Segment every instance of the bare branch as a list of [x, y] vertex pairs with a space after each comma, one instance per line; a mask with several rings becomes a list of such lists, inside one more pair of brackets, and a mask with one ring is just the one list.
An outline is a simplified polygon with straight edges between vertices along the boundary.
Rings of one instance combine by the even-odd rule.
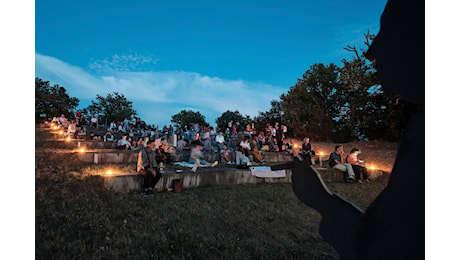
[[357, 59], [360, 60], [360, 57], [358, 51], [355, 46], [352, 46], [348, 45], [348, 46], [344, 48], [344, 49], [348, 51], [356, 53], [355, 54]]

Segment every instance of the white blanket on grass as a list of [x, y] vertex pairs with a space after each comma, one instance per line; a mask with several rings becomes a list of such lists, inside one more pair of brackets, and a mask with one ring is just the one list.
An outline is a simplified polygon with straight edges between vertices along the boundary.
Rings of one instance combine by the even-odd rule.
[[258, 166], [260, 167], [250, 167], [251, 173], [254, 176], [262, 178], [279, 178], [286, 177], [286, 173], [285, 170], [282, 170], [272, 171], [270, 167], [262, 166]]
[[[175, 162], [174, 164], [179, 166], [191, 168], [195, 165], [193, 163], [185, 162], [187, 161], [184, 161], [180, 162]], [[210, 165], [199, 165], [200, 169], [202, 167], [210, 167]]]

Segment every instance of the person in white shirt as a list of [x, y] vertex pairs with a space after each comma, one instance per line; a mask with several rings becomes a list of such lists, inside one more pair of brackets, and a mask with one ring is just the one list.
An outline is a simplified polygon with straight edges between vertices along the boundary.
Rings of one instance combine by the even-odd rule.
[[244, 152], [245, 156], [249, 156], [251, 148], [250, 146], [249, 139], [248, 137], [245, 137], [243, 141], [241, 141], [239, 145], [241, 146]]
[[237, 166], [250, 166], [251, 164], [249, 159], [244, 153], [244, 148], [240, 147], [242, 146], [240, 144], [237, 148], [237, 149], [235, 152], [235, 162]]
[[96, 128], [97, 126], [97, 116], [96, 118], [95, 116], [91, 118], [91, 125], [90, 123], [91, 127], [92, 127]]
[[68, 126], [67, 132], [63, 135], [66, 136], [75, 136], [76, 132], [76, 125], [74, 121], [72, 120]]
[[117, 126], [115, 122], [116, 121], [112, 121], [110, 124], [109, 128], [110, 132], [111, 130], [112, 132], [117, 130]]
[[61, 114], [61, 117], [58, 118], [58, 122], [61, 124], [63, 124], [64, 123], [66, 118], [65, 118], [64, 114]]
[[223, 149], [223, 146], [225, 142], [225, 137], [223, 136], [223, 132], [219, 132], [219, 135], [216, 136], [215, 139], [216, 142], [218, 147], [219, 147], [219, 151]]
[[124, 125], [123, 122], [120, 122], [119, 126], [118, 124], [118, 132], [125, 133], [126, 133], [126, 130]]

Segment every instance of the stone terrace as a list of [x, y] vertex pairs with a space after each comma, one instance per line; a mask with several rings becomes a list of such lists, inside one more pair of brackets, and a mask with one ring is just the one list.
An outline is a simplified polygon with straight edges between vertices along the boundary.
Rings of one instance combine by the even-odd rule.
[[[180, 167], [175, 169], [169, 169], [167, 165], [162, 177], [155, 187], [155, 191], [173, 190], [174, 184], [181, 183], [181, 188], [185, 189], [203, 186], [224, 185], [251, 183], [272, 183], [276, 182], [291, 183], [291, 170], [285, 170], [286, 176], [282, 178], [261, 178], [253, 176], [249, 169], [238, 169], [233, 165], [221, 165], [211, 168], [198, 168], [197, 172], [192, 173], [189, 168]], [[75, 140], [65, 141], [56, 130], [52, 130], [41, 124], [40, 128], [48, 130], [54, 137], [46, 142], [61, 147], [65, 144], [68, 149], [78, 153], [78, 159], [86, 163], [103, 164], [132, 164], [137, 162], [138, 151], [122, 151], [114, 149], [116, 146], [116, 142], [108, 142], [93, 140], [85, 140], [79, 139]], [[103, 175], [105, 188], [117, 192], [134, 192], [139, 191], [143, 178], [135, 172], [123, 172], [125, 173], [107, 174]], [[319, 157], [315, 157], [313, 166], [320, 174], [324, 181], [329, 182], [343, 182], [343, 173], [329, 168], [324, 167], [327, 162], [321, 161]], [[285, 153], [263, 152], [261, 157], [267, 162], [253, 166], [268, 166], [291, 161], [293, 156]], [[387, 179], [390, 173], [379, 170], [369, 170], [369, 179], [374, 180]], [[217, 153], [211, 152], [205, 152], [205, 160], [212, 162], [217, 160]], [[188, 161], [191, 152], [186, 150], [183, 154], [178, 156], [183, 161]], [[79, 151], [82, 147], [86, 151]]]

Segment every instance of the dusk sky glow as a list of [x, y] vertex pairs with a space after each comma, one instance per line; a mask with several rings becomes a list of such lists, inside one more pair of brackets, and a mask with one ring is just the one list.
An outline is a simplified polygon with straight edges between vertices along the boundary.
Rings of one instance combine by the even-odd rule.
[[373, 35], [378, 33], [380, 16], [387, 1], [287, 1], [138, 1], [134, 2], [118, 1], [51, 1], [37, 0], [35, 4], [35, 76], [65, 87], [70, 95], [80, 99], [80, 108], [86, 107], [98, 94], [103, 96], [113, 92], [122, 93], [130, 100], [142, 119], [150, 124], [169, 125], [171, 116], [183, 109], [200, 111], [211, 125], [215, 125], [215, 119], [227, 110], [238, 110], [244, 115], [257, 116], [258, 112], [270, 109], [270, 102], [289, 90], [311, 65], [318, 63], [341, 65], [341, 59], [350, 59], [352, 54], [343, 49], [350, 44], [363, 49], [364, 34], [369, 30]]

